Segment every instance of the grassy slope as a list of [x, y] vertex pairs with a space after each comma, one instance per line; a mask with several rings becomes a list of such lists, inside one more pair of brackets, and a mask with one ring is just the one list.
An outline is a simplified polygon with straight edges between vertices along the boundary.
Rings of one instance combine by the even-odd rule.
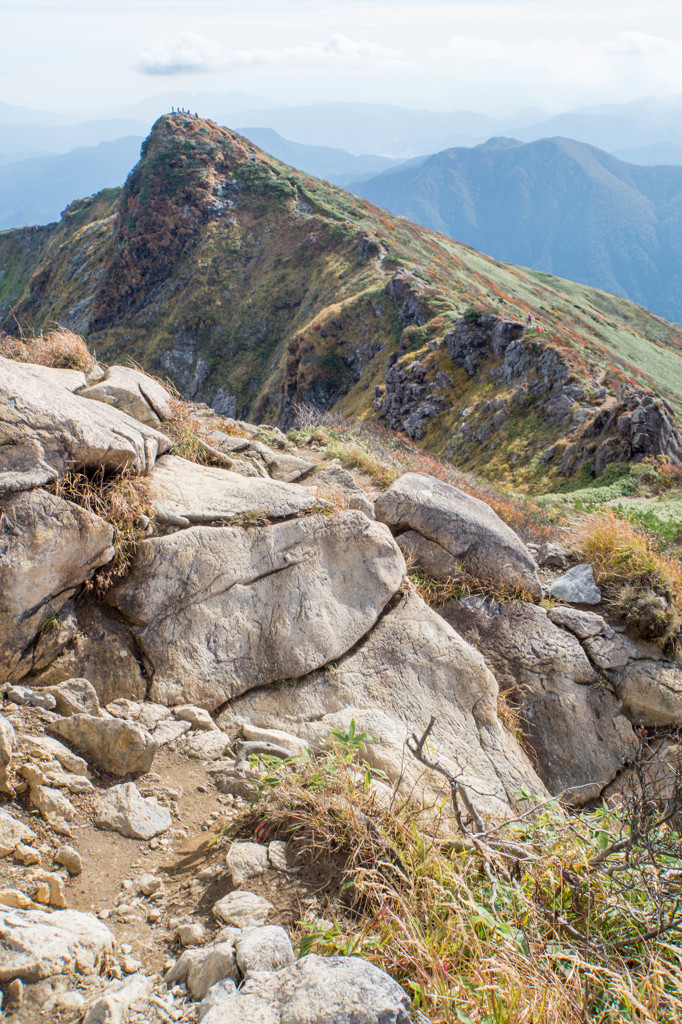
[[549, 138], [522, 145], [511, 142], [449, 149], [429, 157], [419, 165], [390, 170], [357, 186], [359, 193], [430, 228], [443, 231], [503, 260], [541, 268], [618, 293], [682, 323], [680, 222], [682, 171], [679, 167], [641, 167], [625, 163], [610, 154], [571, 139]]
[[[114, 190], [75, 205], [72, 215], [50, 232], [46, 245], [37, 253], [28, 230], [0, 234], [0, 269], [6, 268], [0, 296], [14, 301], [16, 315], [27, 330], [57, 321], [89, 334], [90, 342], [108, 362], [132, 357], [152, 371], [168, 371], [191, 396], [210, 400], [220, 387], [235, 395], [240, 416], [285, 420], [290, 403], [310, 401], [357, 417], [376, 418], [370, 407], [374, 384], [383, 384], [388, 356], [394, 351], [406, 362], [422, 356], [431, 372], [440, 367], [452, 376], [447, 413], [434, 422], [424, 445], [441, 454], [463, 409], [474, 401], [499, 395], [500, 384], [456, 371], [442, 348], [432, 352], [428, 343], [441, 338], [466, 308], [493, 309], [504, 317], [524, 318], [529, 310], [544, 329], [539, 339], [558, 348], [579, 376], [614, 388], [622, 379], [647, 384], [682, 413], [682, 330], [615, 296], [518, 267], [505, 265], [439, 234], [418, 227], [340, 189], [289, 168], [232, 133], [209, 122], [174, 115], [158, 121], [140, 163], [119, 196]], [[501, 476], [516, 486], [551, 489], [551, 470], [539, 473], [536, 455], [556, 438], [527, 411], [507, 428], [505, 443], [492, 461], [486, 451], [462, 454], [462, 463]], [[421, 279], [427, 324], [402, 330], [398, 318], [400, 307], [383, 294], [386, 281], [402, 266]], [[368, 243], [373, 255], [360, 258]], [[199, 356], [205, 369], [195, 374]]]

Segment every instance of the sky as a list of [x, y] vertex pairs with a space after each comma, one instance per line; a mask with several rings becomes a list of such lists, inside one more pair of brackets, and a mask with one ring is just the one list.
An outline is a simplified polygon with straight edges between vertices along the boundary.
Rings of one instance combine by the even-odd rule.
[[682, 3], [678, 0], [645, 3], [628, 0], [499, 0], [492, 2], [433, 0], [253, 0], [236, 3], [231, 0], [60, 0], [0, 0], [0, 101], [73, 115], [101, 115], [147, 97], [178, 90], [221, 94], [237, 90], [285, 104], [341, 100], [394, 103], [415, 108], [471, 110], [504, 116], [530, 106], [552, 112], [593, 104], [624, 102], [649, 95], [670, 96], [682, 94]]

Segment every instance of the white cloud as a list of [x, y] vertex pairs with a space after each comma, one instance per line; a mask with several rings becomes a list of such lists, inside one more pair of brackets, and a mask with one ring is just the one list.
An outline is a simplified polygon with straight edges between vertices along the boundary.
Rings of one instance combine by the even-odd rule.
[[366, 40], [355, 40], [338, 33], [323, 41], [313, 41], [300, 45], [287, 47], [224, 51], [211, 41], [189, 31], [175, 37], [156, 40], [140, 53], [140, 68], [145, 74], [167, 75], [261, 65], [307, 65], [340, 66], [348, 65], [396, 67], [410, 63], [401, 52]]
[[145, 74], [156, 75], [167, 75], [202, 72], [213, 70], [222, 63], [221, 50], [214, 42], [187, 30], [172, 37], [157, 39], [140, 52], [140, 68]]
[[616, 56], [624, 56], [647, 57], [653, 55], [670, 53], [681, 49], [680, 43], [666, 37], [652, 35], [642, 32], [633, 30], [618, 32], [615, 37], [604, 42], [602, 49], [605, 54]]

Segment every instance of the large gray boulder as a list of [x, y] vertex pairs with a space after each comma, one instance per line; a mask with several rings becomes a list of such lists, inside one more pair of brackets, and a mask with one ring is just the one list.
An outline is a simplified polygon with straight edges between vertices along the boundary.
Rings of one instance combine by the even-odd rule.
[[117, 409], [101, 403], [94, 404], [65, 386], [63, 374], [71, 372], [20, 363], [0, 357], [0, 447], [19, 445], [33, 439], [41, 444], [48, 464], [61, 473], [67, 467], [119, 470], [128, 469], [137, 473], [146, 473], [151, 469], [157, 456], [171, 448], [171, 441], [162, 434]]
[[165, 388], [157, 381], [140, 371], [130, 367], [115, 365], [108, 368], [103, 378], [96, 383], [80, 391], [81, 397], [92, 399], [121, 410], [133, 418], [152, 427], [157, 427], [172, 416], [171, 396]]
[[19, 679], [33, 667], [28, 649], [50, 617], [56, 617], [74, 591], [99, 567], [110, 561], [114, 554], [112, 546], [113, 530], [111, 525], [87, 510], [38, 488], [0, 499], [0, 672], [4, 678]]
[[377, 520], [387, 524], [397, 536], [408, 531], [414, 531], [430, 542], [434, 549], [424, 546], [421, 553], [423, 568], [437, 575], [442, 572], [443, 559], [457, 559], [468, 573], [482, 580], [493, 581], [509, 588], [526, 590], [534, 599], [540, 599], [542, 592], [535, 563], [529, 551], [518, 537], [487, 504], [442, 481], [424, 474], [408, 473], [400, 478], [374, 502]]
[[542, 795], [546, 790], [515, 738], [499, 722], [496, 710], [498, 686], [482, 657], [415, 594], [406, 594], [382, 619], [357, 647], [334, 666], [272, 690], [261, 689], [232, 702], [218, 720], [225, 727], [247, 721], [267, 727], [278, 727], [305, 738], [313, 747], [325, 743], [332, 728], [347, 729], [353, 717], [359, 730], [372, 734], [362, 758], [388, 775], [389, 781], [429, 800], [443, 800], [445, 790], [442, 778], [426, 772], [405, 750], [405, 739], [413, 730], [419, 734], [434, 715], [433, 745], [436, 757], [477, 792], [476, 799], [486, 813], [503, 815], [516, 805], [516, 794], [524, 788]]
[[109, 600], [126, 617], [153, 672], [149, 698], [170, 705], [192, 703], [210, 710], [254, 687], [305, 674], [343, 655], [369, 630], [400, 585], [405, 569], [404, 560], [388, 531], [358, 512], [348, 511], [333, 515], [310, 516], [267, 527], [253, 529], [197, 527], [141, 543], [128, 578], [110, 593]]
[[0, 981], [5, 982], [18, 978], [25, 982], [36, 982], [54, 975], [68, 974], [77, 971], [84, 973], [96, 973], [104, 956], [113, 951], [114, 937], [106, 925], [93, 915], [72, 910], [45, 911], [11, 909], [0, 906]]
[[451, 602], [441, 610], [445, 619], [484, 655], [503, 691], [509, 691], [510, 702], [518, 708], [520, 726], [534, 752], [539, 773], [552, 794], [564, 793], [572, 803], [581, 804], [594, 799], [615, 776], [632, 752], [634, 737], [631, 726], [620, 712], [620, 702], [604, 685], [576, 637], [552, 622], [543, 608], [522, 602], [501, 603], [471, 599], [465, 602]]
[[377, 967], [359, 957], [326, 957], [310, 954], [276, 972], [260, 972], [245, 982], [241, 988], [230, 991], [202, 1017], [203, 1024], [342, 1024], [410, 1024], [410, 998], [396, 981]]
[[167, 518], [185, 519], [190, 523], [207, 523], [252, 512], [259, 512], [269, 518], [282, 518], [292, 516], [311, 508], [315, 503], [315, 497], [299, 486], [259, 477], [246, 477], [223, 468], [203, 466], [172, 455], [165, 455], [155, 463], [149, 481], [158, 514]]
[[114, 718], [98, 717], [85, 714], [76, 714], [69, 717], [58, 719], [50, 724], [48, 731], [70, 743], [92, 764], [115, 775], [124, 776], [133, 773], [144, 773], [150, 770], [158, 746], [147, 730], [136, 723]]

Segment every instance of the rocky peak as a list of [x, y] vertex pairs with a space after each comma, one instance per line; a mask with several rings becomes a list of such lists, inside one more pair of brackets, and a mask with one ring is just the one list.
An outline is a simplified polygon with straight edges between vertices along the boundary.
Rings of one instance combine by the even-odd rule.
[[127, 179], [117, 207], [116, 221], [103, 284], [90, 329], [97, 331], [117, 322], [140, 302], [145, 301], [147, 291], [169, 277], [183, 252], [197, 237], [203, 224], [224, 213], [230, 204], [226, 194], [233, 171], [248, 161], [256, 160], [254, 147], [228, 129], [188, 114], [167, 114], [158, 119], [143, 145], [140, 160]]

